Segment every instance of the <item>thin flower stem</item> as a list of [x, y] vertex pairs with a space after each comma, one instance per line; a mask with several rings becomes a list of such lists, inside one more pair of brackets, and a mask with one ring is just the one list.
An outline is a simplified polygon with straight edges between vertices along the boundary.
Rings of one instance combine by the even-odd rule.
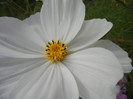
[[27, 11], [20, 6], [15, 2], [12, 0], [11, 1], [12, 3], [19, 8], [24, 11], [27, 12]]
[[119, 42], [123, 42], [132, 43], [133, 41], [133, 40], [130, 40], [118, 38], [119, 39], [115, 39]]
[[8, 4], [14, 8], [21, 14], [26, 18], [28, 17], [22, 12], [18, 9], [16, 8], [18, 7], [16, 7], [11, 3], [7, 0], [5, 0]]

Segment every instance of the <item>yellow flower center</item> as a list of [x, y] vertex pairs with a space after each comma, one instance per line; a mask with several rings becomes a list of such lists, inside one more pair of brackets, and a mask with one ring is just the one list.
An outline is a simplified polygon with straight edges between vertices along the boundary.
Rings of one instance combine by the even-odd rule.
[[48, 44], [46, 44], [46, 46], [45, 51], [46, 51], [45, 55], [49, 60], [53, 62], [54, 61], [60, 61], [61, 59], [65, 59], [64, 58], [67, 54], [67, 48], [65, 43], [62, 43], [58, 40], [57, 42], [53, 40], [51, 41], [53, 42], [48, 42]]

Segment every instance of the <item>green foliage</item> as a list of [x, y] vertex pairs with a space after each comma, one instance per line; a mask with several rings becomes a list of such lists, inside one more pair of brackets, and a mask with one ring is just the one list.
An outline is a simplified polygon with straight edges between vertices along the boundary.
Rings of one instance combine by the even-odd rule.
[[33, 0], [3, 0], [1, 1], [0, 2], [0, 12], [1, 10], [0, 16], [7, 16], [14, 17], [18, 18], [22, 20], [26, 18], [27, 17], [28, 17], [33, 14], [35, 14], [35, 13], [40, 11], [42, 4], [42, 2], [38, 0], [39, 1]]
[[[105, 18], [113, 23], [113, 27], [111, 31], [106, 35], [102, 38], [105, 39], [109, 39], [116, 43], [129, 53], [129, 55], [133, 61], [133, 5], [133, 0], [83, 0], [86, 6], [86, 16], [85, 18], [86, 20], [96, 18]], [[0, 12], [1, 10], [0, 16], [7, 16], [14, 17], [18, 18], [22, 20], [37, 12], [39, 12], [42, 5], [42, 2], [38, 0], [1, 0], [0, 3]], [[127, 91], [128, 99], [133, 99], [132, 94], [133, 96], [133, 72], [129, 73], [131, 74], [126, 74], [126, 77], [129, 79], [127, 84]]]

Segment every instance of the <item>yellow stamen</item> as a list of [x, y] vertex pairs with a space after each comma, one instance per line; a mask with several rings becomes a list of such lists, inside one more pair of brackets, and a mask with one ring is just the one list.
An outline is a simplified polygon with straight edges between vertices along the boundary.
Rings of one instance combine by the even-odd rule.
[[65, 59], [64, 58], [67, 54], [67, 48], [65, 43], [62, 43], [58, 40], [57, 42], [53, 40], [51, 41], [53, 42], [48, 42], [48, 44], [46, 44], [46, 46], [45, 51], [46, 51], [45, 55], [49, 60], [53, 62], [54, 61], [60, 61], [61, 59]]

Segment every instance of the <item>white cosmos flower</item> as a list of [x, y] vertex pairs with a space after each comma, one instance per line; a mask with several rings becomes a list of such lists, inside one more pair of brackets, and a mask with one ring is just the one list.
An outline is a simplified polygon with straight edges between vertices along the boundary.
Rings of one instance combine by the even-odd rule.
[[[84, 99], [116, 99], [116, 94], [118, 90], [116, 86], [117, 82], [122, 78], [123, 74], [132, 71], [131, 62], [132, 61], [128, 58], [128, 54], [115, 44], [108, 40], [98, 40], [102, 37], [111, 29], [112, 23], [107, 21], [106, 19], [95, 19], [84, 21], [85, 11], [85, 7], [82, 0], [45, 0], [40, 13], [35, 14], [23, 21], [19, 20], [15, 18], [7, 17], [1, 17], [0, 20], [0, 99], [78, 99], [80, 95]], [[48, 40], [50, 44], [46, 45]], [[53, 39], [54, 44], [50, 41]], [[44, 52], [44, 49], [49, 50]], [[57, 49], [61, 47], [61, 50]], [[47, 45], [49, 47], [44, 47]], [[64, 52], [66, 54], [63, 56]], [[58, 40], [60, 44], [58, 44]]]

